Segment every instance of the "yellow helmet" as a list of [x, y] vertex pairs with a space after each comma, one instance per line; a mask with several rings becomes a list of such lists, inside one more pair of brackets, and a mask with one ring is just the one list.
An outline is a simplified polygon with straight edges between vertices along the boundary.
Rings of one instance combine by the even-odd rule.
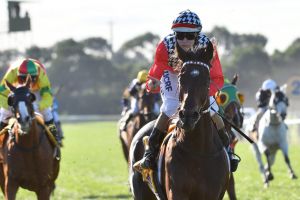
[[148, 72], [146, 70], [142, 70], [138, 72], [137, 79], [140, 83], [143, 83], [147, 81]]

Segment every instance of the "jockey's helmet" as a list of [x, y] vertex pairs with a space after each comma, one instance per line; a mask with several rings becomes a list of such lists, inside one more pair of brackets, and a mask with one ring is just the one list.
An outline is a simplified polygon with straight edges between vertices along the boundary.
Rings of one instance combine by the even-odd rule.
[[277, 83], [273, 80], [272, 79], [268, 79], [264, 81], [261, 88], [263, 89], [261, 90], [269, 90], [274, 92], [277, 87]]
[[17, 77], [18, 75], [18, 81], [21, 83], [25, 82], [28, 74], [29, 76], [30, 74], [32, 81], [32, 82], [36, 82], [39, 72], [39, 65], [40, 65], [39, 61], [33, 59], [27, 58], [28, 59], [24, 59], [21, 64], [18, 68]]
[[138, 72], [137, 79], [139, 83], [145, 83], [147, 80], [148, 72], [146, 70], [142, 70]]
[[200, 19], [196, 13], [190, 11], [190, 10], [186, 10], [179, 13], [179, 14], [173, 22], [172, 25], [171, 29], [175, 32], [201, 32], [202, 28], [201, 20]]

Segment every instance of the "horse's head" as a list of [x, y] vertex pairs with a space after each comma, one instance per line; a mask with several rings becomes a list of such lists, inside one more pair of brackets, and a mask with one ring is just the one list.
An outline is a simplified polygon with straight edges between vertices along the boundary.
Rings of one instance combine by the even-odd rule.
[[13, 112], [20, 125], [23, 132], [25, 134], [27, 133], [30, 127], [32, 120], [34, 117], [34, 111], [32, 102], [35, 101], [35, 96], [34, 94], [30, 92], [30, 87], [31, 79], [29, 75], [25, 84], [17, 87], [15, 87], [7, 81], [6, 82], [7, 87], [9, 88], [12, 93], [9, 95], [8, 100], [8, 105], [12, 107], [13, 108]]
[[276, 114], [280, 116], [282, 119], [283, 121], [286, 117], [287, 113], [287, 108], [289, 104], [288, 99], [285, 94], [281, 91], [280, 90], [276, 90], [275, 93], [272, 94], [269, 104], [271, 111], [272, 114]]
[[236, 83], [238, 79], [237, 73], [231, 82], [232, 83], [228, 82], [224, 84], [224, 85], [216, 96], [216, 100], [221, 109], [224, 111], [224, 116], [225, 114], [226, 119], [234, 123], [237, 127], [241, 128], [243, 124], [243, 114], [241, 111], [242, 104], [244, 103], [244, 95], [237, 90]]
[[[142, 114], [144, 115], [146, 120], [149, 121], [155, 118], [154, 114], [153, 112], [156, 100], [156, 95], [152, 93], [147, 92], [146, 86], [145, 82], [141, 87], [141, 90], [139, 90], [138, 95], [139, 98], [138, 103], [139, 109], [141, 113]], [[149, 119], [149, 120], [146, 119], [150, 118]]]
[[212, 57], [213, 48], [210, 42], [208, 47], [204, 49], [198, 49], [191, 51], [186, 52], [179, 47], [177, 51], [178, 51], [178, 56], [183, 63], [179, 75], [179, 89], [180, 91], [179, 96], [181, 104], [179, 112], [179, 120], [178, 125], [184, 129], [184, 130], [189, 131], [193, 129], [203, 113], [209, 113], [209, 96], [208, 96], [210, 81], [210, 69], [209, 64]]

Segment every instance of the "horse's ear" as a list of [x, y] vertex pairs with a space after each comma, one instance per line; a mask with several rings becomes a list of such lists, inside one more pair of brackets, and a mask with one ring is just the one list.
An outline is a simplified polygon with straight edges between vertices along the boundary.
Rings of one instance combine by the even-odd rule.
[[5, 83], [9, 90], [13, 92], [14, 90], [15, 92], [16, 87], [14, 87], [11, 83], [6, 80], [5, 79]]
[[208, 61], [210, 62], [212, 60], [213, 56], [214, 48], [211, 42], [209, 42], [207, 47], [206, 50], [205, 56]]
[[30, 75], [28, 74], [26, 78], [26, 81], [25, 86], [28, 88], [30, 88], [30, 85], [32, 80]]
[[238, 74], [236, 73], [233, 78], [231, 83], [234, 85], [236, 85], [237, 82], [239, 77], [238, 78]]
[[195, 55], [195, 59], [198, 60], [200, 59], [202, 61], [208, 64], [209, 64], [213, 57], [213, 53], [214, 49], [212, 44], [210, 41], [207, 45], [207, 47], [205, 49], [201, 48], [197, 48]]

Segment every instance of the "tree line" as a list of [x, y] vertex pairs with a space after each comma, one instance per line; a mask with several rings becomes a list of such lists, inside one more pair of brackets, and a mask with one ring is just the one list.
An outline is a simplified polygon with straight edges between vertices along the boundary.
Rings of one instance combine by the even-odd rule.
[[[46, 48], [35, 46], [30, 47], [23, 52], [13, 49], [0, 51], [0, 73], [2, 78], [10, 63], [20, 56], [30, 57], [38, 59], [44, 64], [52, 84], [53, 94], [55, 94], [59, 102], [60, 112], [64, 114], [118, 114], [121, 110], [120, 100], [124, 89], [135, 76], [140, 69], [149, 69], [152, 63], [156, 47], [161, 38], [157, 35], [149, 32], [131, 39], [123, 44], [119, 50], [113, 52], [111, 46], [108, 41], [100, 37], [93, 37], [78, 41], [71, 38], [57, 42], [53, 46]], [[254, 96], [256, 91], [260, 86], [263, 80], [270, 77], [275, 79], [281, 84], [286, 82], [291, 75], [299, 73], [297, 67], [300, 62], [300, 38], [296, 40], [284, 51], [275, 50], [273, 54], [269, 55], [265, 49], [267, 42], [267, 38], [260, 34], [240, 34], [232, 33], [224, 27], [215, 27], [212, 31], [207, 33], [208, 36], [217, 38], [219, 42], [219, 51], [221, 54], [221, 60], [225, 76], [230, 79], [235, 73], [239, 73], [240, 79], [238, 86], [245, 95], [247, 105], [254, 105]]]

